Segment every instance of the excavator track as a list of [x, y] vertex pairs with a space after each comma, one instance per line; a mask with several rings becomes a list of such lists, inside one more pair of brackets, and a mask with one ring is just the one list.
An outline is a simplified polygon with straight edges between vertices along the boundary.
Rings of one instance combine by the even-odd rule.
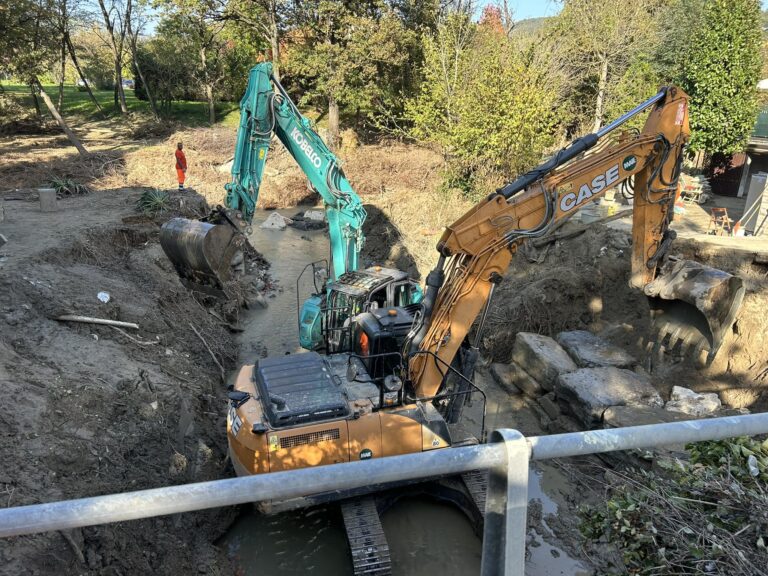
[[379, 516], [374, 497], [368, 496], [343, 502], [341, 506], [347, 537], [349, 543], [355, 576], [361, 575], [372, 576], [386, 576], [391, 575], [391, 558], [389, 548]]
[[488, 470], [474, 470], [462, 474], [461, 478], [483, 519], [485, 518], [486, 500], [488, 485]]

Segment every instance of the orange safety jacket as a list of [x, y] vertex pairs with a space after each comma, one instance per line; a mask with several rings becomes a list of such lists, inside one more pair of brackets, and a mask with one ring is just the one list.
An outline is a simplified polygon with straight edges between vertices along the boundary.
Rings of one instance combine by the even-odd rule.
[[184, 152], [178, 149], [175, 151], [176, 165], [177, 170], [186, 170], [187, 166], [186, 158]]

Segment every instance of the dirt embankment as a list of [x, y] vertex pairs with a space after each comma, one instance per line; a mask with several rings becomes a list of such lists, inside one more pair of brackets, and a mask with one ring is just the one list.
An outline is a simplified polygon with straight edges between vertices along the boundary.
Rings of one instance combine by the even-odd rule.
[[[137, 192], [119, 191], [66, 200], [57, 214], [40, 214], [35, 203], [7, 202], [3, 233], [8, 237], [0, 280], [0, 379], [4, 392], [0, 410], [0, 493], [2, 506], [15, 506], [220, 478], [227, 475], [225, 430], [226, 394], [211, 351], [227, 371], [235, 368], [236, 346], [229, 330], [182, 287], [158, 244], [158, 223], [131, 215]], [[226, 574], [232, 571], [223, 552], [212, 544], [232, 521], [233, 509], [217, 510], [47, 534], [0, 540], [0, 574]], [[53, 320], [64, 312], [138, 323], [139, 331]], [[101, 215], [93, 205], [110, 205], [109, 214]], [[108, 304], [97, 299], [98, 292], [108, 292]], [[99, 222], [83, 229], [77, 220]]]

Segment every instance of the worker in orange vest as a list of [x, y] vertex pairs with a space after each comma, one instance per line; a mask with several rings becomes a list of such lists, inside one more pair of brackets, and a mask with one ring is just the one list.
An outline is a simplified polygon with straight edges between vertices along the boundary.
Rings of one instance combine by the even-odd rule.
[[183, 143], [179, 141], [177, 145], [177, 149], [175, 152], [176, 168], [178, 179], [179, 191], [183, 191], [184, 189], [185, 176], [187, 167], [187, 163], [185, 155], [183, 151]]

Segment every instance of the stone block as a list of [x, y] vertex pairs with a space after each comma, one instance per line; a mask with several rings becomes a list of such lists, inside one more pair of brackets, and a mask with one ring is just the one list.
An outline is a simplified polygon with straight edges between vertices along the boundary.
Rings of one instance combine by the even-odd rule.
[[539, 404], [548, 417], [552, 420], [556, 420], [561, 416], [561, 411], [556, 400], [555, 395], [552, 391], [537, 399]]
[[[512, 394], [521, 392], [532, 397], [536, 397], [543, 393], [542, 388], [538, 382], [527, 373], [524, 369], [514, 362], [506, 364], [499, 363], [492, 365], [491, 372], [498, 383], [509, 390]], [[518, 391], [514, 393], [513, 389]]]
[[717, 411], [722, 407], [721, 401], [716, 393], [697, 393], [689, 389], [678, 386], [674, 386], [670, 397], [670, 401], [666, 403], [665, 409], [669, 411], [682, 413], [698, 417], [705, 416]]
[[315, 222], [325, 222], [325, 212], [321, 210], [308, 210], [304, 212], [303, 217], [307, 220]]
[[552, 338], [534, 333], [518, 332], [516, 336], [512, 354], [512, 359], [520, 366], [547, 391], [553, 390], [557, 379], [559, 375], [576, 370], [578, 367], [558, 343]]
[[[653, 406], [614, 406], [606, 409], [603, 415], [603, 423], [605, 428], [618, 428], [666, 423], [691, 420], [692, 416], [666, 410], [662, 408]], [[655, 457], [659, 455], [667, 455], [685, 452], [685, 444], [661, 444], [655, 447], [638, 451], [628, 451], [626, 456], [632, 456], [636, 458], [638, 454], [650, 454]]]
[[260, 227], [264, 229], [284, 230], [291, 222], [290, 219], [283, 216], [277, 212], [273, 212], [261, 225]]
[[606, 427], [610, 427], [617, 428], [675, 422], [680, 421], [691, 420], [690, 416], [680, 413], [669, 411], [663, 408], [654, 406], [611, 406], [604, 411], [603, 416], [603, 422]]
[[557, 379], [556, 392], [561, 404], [568, 407], [575, 417], [588, 427], [593, 427], [601, 422], [606, 409], [613, 406], [646, 406], [663, 407], [663, 401], [648, 379], [643, 378], [629, 370], [612, 367], [600, 367], [598, 368], [582, 368], [570, 373], [561, 374]]
[[55, 188], [39, 188], [38, 191], [41, 212], [53, 212], [57, 211], [57, 196]]
[[490, 367], [490, 372], [495, 382], [511, 394], [517, 395], [521, 392], [519, 388], [517, 388], [513, 382], [513, 375], [509, 365], [504, 363], [493, 363]]
[[579, 367], [589, 367], [612, 366], [620, 368], [628, 368], [638, 363], [636, 359], [624, 350], [587, 331], [579, 330], [575, 331], [562, 332], [556, 337], [556, 341], [564, 348]]

